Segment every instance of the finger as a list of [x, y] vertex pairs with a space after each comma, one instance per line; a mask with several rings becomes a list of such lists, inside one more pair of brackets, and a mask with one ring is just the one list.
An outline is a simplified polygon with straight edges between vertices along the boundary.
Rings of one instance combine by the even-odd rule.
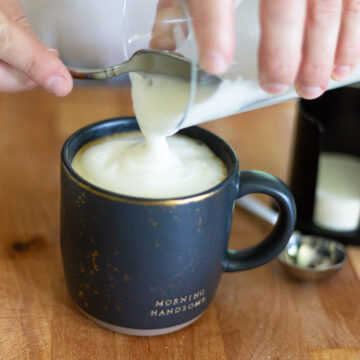
[[159, 0], [157, 8], [155, 22], [152, 31], [152, 38], [150, 44], [150, 48], [160, 50], [170, 50], [172, 51], [176, 49], [176, 40], [174, 35], [174, 31], [176, 26], [180, 26], [185, 38], [188, 33], [186, 24], [183, 20], [185, 16], [178, 0]]
[[2, 13], [0, 13], [0, 59], [21, 71], [32, 80], [52, 93], [59, 96], [65, 96], [72, 90], [72, 79], [69, 73], [63, 64], [57, 57], [55, 53], [51, 52], [35, 38], [20, 27], [11, 21]]
[[262, 0], [260, 7], [260, 14], [261, 34], [258, 53], [259, 63], [259, 81], [264, 90], [273, 94], [278, 94], [287, 90], [294, 82], [299, 66], [301, 59], [301, 53], [306, 7], [304, 0]]
[[335, 59], [335, 64], [332, 76], [333, 80], [343, 80], [353, 71], [360, 59], [360, 2], [355, 0], [344, 0], [343, 2], [342, 21]]
[[221, 74], [225, 72], [233, 59], [235, 43], [234, 24], [234, 0], [188, 0], [189, 7], [193, 20], [194, 29], [199, 49], [199, 57], [200, 65], [208, 72], [215, 75]]
[[30, 90], [36, 87], [37, 85], [35, 82], [28, 78], [28, 77], [18, 70], [5, 63], [0, 62], [0, 92], [14, 92]]
[[37, 36], [33, 30], [28, 20], [20, 3], [16, 0], [1, 0], [0, 5], [0, 12], [2, 12], [6, 15], [9, 20], [15, 23], [37, 38]]
[[296, 88], [300, 96], [307, 99], [312, 99], [318, 97], [325, 91], [333, 69], [334, 60], [341, 16], [341, 10], [342, 0], [309, 0], [308, 2], [306, 27], [303, 50], [303, 58], [296, 81]]

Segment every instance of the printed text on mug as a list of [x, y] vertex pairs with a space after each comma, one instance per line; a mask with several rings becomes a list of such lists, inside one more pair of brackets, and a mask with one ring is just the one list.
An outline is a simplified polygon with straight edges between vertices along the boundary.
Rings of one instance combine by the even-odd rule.
[[154, 305], [154, 309], [150, 310], [150, 316], [154, 317], [161, 316], [166, 316], [190, 310], [195, 308], [199, 306], [204, 303], [206, 299], [205, 294], [205, 289], [183, 296], [171, 299], [156, 300]]

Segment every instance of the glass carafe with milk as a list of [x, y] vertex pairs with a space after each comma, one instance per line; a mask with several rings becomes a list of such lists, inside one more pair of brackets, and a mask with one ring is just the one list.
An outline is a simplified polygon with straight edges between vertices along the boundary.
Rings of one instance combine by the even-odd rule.
[[[257, 52], [260, 35], [259, 16], [259, 0], [241, 0], [236, 2], [235, 20], [236, 32], [236, 47], [235, 58], [228, 71], [214, 82], [196, 82], [196, 69], [194, 67], [193, 82], [190, 84], [178, 79], [159, 76], [142, 77], [137, 74], [132, 74], [133, 97], [136, 114], [141, 113], [141, 118], [146, 120], [140, 125], [143, 129], [147, 127], [171, 135], [179, 129], [204, 122], [274, 104], [298, 97], [294, 89], [280, 95], [271, 95], [262, 90], [257, 80], [258, 76]], [[188, 37], [179, 42], [175, 51], [195, 60], [196, 53], [194, 49], [194, 37]], [[328, 90], [360, 81], [360, 67], [346, 81], [338, 82], [331, 80], [328, 86]], [[190, 99], [187, 108], [183, 108], [184, 99]], [[147, 117], [142, 115], [147, 109], [151, 109]], [[173, 114], [171, 118], [162, 116], [164, 113]], [[163, 123], [158, 123], [161, 118]], [[158, 110], [160, 115], [156, 117]]]
[[[148, 116], [142, 116], [142, 131], [146, 128], [170, 134], [181, 128], [277, 103], [297, 97], [297, 93], [293, 90], [281, 95], [269, 95], [260, 88], [257, 79], [257, 51], [260, 33], [259, 20], [259, 0], [237, 0], [235, 6], [236, 46], [235, 58], [229, 70], [218, 81], [207, 84], [196, 82], [197, 58], [196, 43], [185, 1], [179, 0], [169, 3], [174, 10], [162, 8], [157, 0], [137, 1], [131, 0], [109, 0], [104, 4], [97, 0], [57, 1], [37, 0], [38, 7], [30, 0], [20, 0], [39, 38], [50, 46], [57, 48], [66, 64], [91, 68], [114, 65], [126, 61], [138, 50], [152, 48], [173, 51], [190, 59], [193, 64], [192, 82], [188, 83], [177, 79], [136, 73], [132, 75], [135, 111], [143, 114], [146, 108]], [[330, 81], [328, 88], [335, 88], [360, 81], [360, 68], [349, 78], [343, 82]], [[158, 40], [155, 35], [161, 32], [167, 35]], [[172, 114], [171, 120], [166, 114]]]

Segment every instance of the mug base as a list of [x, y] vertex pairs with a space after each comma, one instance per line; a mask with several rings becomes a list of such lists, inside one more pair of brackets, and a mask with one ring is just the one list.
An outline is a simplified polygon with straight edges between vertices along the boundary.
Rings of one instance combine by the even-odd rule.
[[158, 329], [137, 329], [118, 326], [101, 320], [92, 316], [84, 311], [84, 310], [77, 306], [80, 311], [87, 317], [92, 321], [101, 326], [109, 330], [123, 334], [127, 335], [136, 336], [155, 336], [162, 335], [170, 333], [175, 332], [186, 327], [190, 325], [198, 319], [203, 313], [202, 313], [195, 318], [181, 324], [169, 327]]

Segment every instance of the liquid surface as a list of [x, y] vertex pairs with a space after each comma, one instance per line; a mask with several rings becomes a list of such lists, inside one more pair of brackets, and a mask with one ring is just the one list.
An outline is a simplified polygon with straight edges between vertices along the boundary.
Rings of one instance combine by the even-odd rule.
[[128, 132], [99, 139], [89, 143], [79, 150], [74, 159], [72, 165], [76, 172], [87, 181], [109, 191], [130, 196], [146, 198], [172, 198], [193, 195], [209, 189], [220, 183], [226, 176], [227, 172], [225, 166], [205, 144], [181, 135], [176, 135], [167, 139], [160, 137], [155, 141], [145, 142], [144, 136], [139, 132]]

